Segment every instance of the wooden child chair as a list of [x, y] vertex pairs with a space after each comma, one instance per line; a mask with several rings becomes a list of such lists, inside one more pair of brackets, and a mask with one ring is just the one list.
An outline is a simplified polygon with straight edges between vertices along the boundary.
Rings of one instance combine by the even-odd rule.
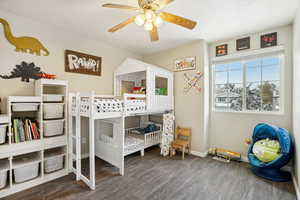
[[173, 152], [174, 151], [178, 149], [182, 151], [182, 160], [184, 160], [184, 157], [186, 149], [188, 149], [188, 153], [190, 154], [191, 148], [191, 129], [189, 128], [182, 128], [178, 126], [176, 129], [175, 134], [175, 140], [171, 143], [170, 152], [170, 156], [172, 156]]

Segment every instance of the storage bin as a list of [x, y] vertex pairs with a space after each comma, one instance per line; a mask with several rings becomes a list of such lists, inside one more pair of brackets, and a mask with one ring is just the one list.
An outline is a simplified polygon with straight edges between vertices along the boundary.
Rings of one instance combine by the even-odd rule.
[[64, 154], [59, 155], [50, 156], [47, 158], [45, 158], [44, 165], [45, 173], [50, 173], [64, 168], [63, 167]]
[[2, 170], [4, 171], [0, 171], [0, 189], [3, 189], [7, 184], [7, 182], [8, 170]]
[[64, 103], [44, 103], [44, 107], [43, 105], [44, 110], [43, 113], [44, 119], [56, 119], [63, 118], [64, 108]]
[[9, 125], [0, 125], [0, 144], [4, 144], [6, 140], [6, 136], [7, 126]]
[[48, 120], [43, 122], [44, 124], [43, 128], [44, 136], [47, 137], [61, 135], [64, 133], [64, 120]]
[[12, 105], [12, 111], [17, 112], [33, 111], [37, 111], [38, 109], [39, 104], [37, 103], [15, 103], [13, 104]]
[[19, 183], [27, 181], [35, 178], [38, 177], [39, 169], [39, 162], [35, 162], [35, 163], [25, 165], [21, 167], [17, 168], [14, 169], [14, 179], [16, 183]]
[[63, 100], [64, 95], [47, 94], [45, 95], [43, 95], [43, 101], [46, 102], [62, 102]]

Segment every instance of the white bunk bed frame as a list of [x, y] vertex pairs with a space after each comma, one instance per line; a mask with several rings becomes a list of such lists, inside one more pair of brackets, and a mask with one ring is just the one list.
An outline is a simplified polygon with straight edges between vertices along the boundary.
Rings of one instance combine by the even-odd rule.
[[[97, 95], [93, 92], [85, 94], [81, 93], [69, 93], [69, 113], [70, 147], [73, 151], [71, 158], [71, 163], [76, 162], [76, 166], [72, 165], [71, 171], [76, 174], [76, 179], [84, 181], [91, 189], [95, 190], [95, 155], [118, 168], [121, 175], [124, 175], [124, 156], [140, 151], [142, 156], [144, 155], [144, 148], [159, 144], [157, 141], [161, 139], [161, 132], [155, 136], [152, 134], [145, 135], [144, 140], [134, 137], [132, 146], [128, 147], [125, 135], [131, 131], [125, 129], [125, 117], [139, 115], [146, 115], [162, 113], [173, 110], [174, 103], [173, 90], [173, 72], [168, 71], [158, 67], [132, 59], [126, 59], [115, 72], [115, 96], [105, 95]], [[89, 157], [90, 173], [88, 178], [82, 174], [81, 169], [81, 118], [87, 118], [89, 123], [88, 129], [89, 139]], [[134, 80], [138, 85], [141, 82], [140, 74], [145, 74], [142, 78], [146, 79], [146, 94], [121, 94], [122, 80]], [[157, 76], [167, 78], [167, 94], [163, 96], [159, 96], [155, 94], [155, 81]], [[109, 127], [104, 124], [112, 124], [112, 137], [107, 136], [103, 137], [102, 134]], [[117, 97], [122, 96], [124, 97], [121, 99]]]
[[[76, 93], [69, 93], [70, 117], [70, 121], [69, 119], [70, 126], [69, 130], [71, 131], [70, 135], [72, 136], [70, 140], [71, 148], [75, 150], [72, 157], [74, 162], [76, 160], [76, 167], [72, 166], [72, 170], [76, 175], [76, 179], [84, 181], [91, 189], [95, 189], [95, 160], [94, 155], [104, 160], [118, 168], [121, 175], [124, 175], [124, 156], [140, 151], [142, 156], [144, 155], [144, 141], [137, 138], [129, 138], [137, 142], [136, 144], [132, 144], [130, 148], [126, 151], [125, 144], [125, 123], [125, 116], [142, 115], [147, 113], [145, 103], [139, 98], [145, 98], [145, 95], [138, 95], [128, 94], [124, 95], [124, 100], [122, 101], [113, 96], [99, 95], [95, 95], [94, 92], [88, 94]], [[88, 118], [89, 122], [89, 159], [90, 171], [89, 178], [85, 176], [81, 173], [81, 161], [82, 157], [81, 150], [81, 118], [83, 117]], [[103, 127], [100, 127], [102, 123], [107, 123], [113, 124], [113, 137], [101, 137], [101, 139], [97, 138], [101, 136]], [[106, 104], [115, 104], [113, 109]], [[102, 120], [101, 123], [94, 123], [96, 120]], [[103, 104], [107, 105], [105, 109], [103, 109]]]

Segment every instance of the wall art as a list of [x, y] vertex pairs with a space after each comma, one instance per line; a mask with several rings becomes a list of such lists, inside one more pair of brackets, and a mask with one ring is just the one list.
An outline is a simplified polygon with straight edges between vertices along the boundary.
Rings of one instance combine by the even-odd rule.
[[70, 50], [66, 50], [65, 53], [65, 71], [68, 72], [78, 73], [85, 74], [101, 76], [101, 66], [102, 58], [100, 57], [95, 56]]
[[[10, 26], [8, 22], [2, 18], [0, 18], [0, 22], [3, 26], [4, 34], [8, 42], [10, 43], [16, 47], [15, 51], [25, 53], [35, 54], [39, 56], [41, 55], [48, 56], [49, 54], [49, 52], [38, 39], [31, 37], [24, 36], [20, 37], [16, 37], [12, 34]], [[41, 53], [43, 52], [44, 54]]]
[[202, 92], [201, 91], [200, 81], [203, 76], [203, 74], [204, 73], [198, 72], [192, 77], [188, 76], [188, 74], [186, 73], [184, 73], [185, 84], [184, 89], [184, 93], [188, 93], [192, 88], [195, 88], [198, 92]]
[[263, 48], [275, 46], [277, 45], [277, 32], [273, 32], [275, 33], [266, 34], [261, 36], [261, 48]]
[[180, 58], [175, 60], [174, 65], [175, 65], [174, 67], [174, 71], [179, 71], [192, 70], [196, 69], [196, 57], [183, 57], [185, 58]]
[[35, 64], [33, 63], [27, 63], [23, 61], [20, 65], [16, 65], [16, 67], [12, 70], [10, 75], [0, 75], [0, 78], [5, 79], [10, 79], [21, 78], [21, 81], [24, 82], [28, 82], [31, 80], [29, 79], [37, 80], [42, 78], [42, 74], [46, 74], [45, 73], [41, 71], [40, 67], [35, 66]]
[[236, 42], [236, 50], [239, 51], [243, 50], [250, 49], [250, 37], [244, 37], [246, 38], [237, 39]]
[[228, 54], [228, 44], [224, 44], [216, 46], [216, 55], [217, 57], [222, 56], [224, 56]]

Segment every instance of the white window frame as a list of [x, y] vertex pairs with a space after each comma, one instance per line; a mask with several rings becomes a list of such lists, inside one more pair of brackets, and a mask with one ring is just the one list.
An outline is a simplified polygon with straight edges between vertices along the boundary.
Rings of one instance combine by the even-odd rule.
[[[283, 51], [279, 51], [279, 52], [256, 53], [254, 54], [256, 55], [251, 56], [251, 52], [244, 55], [238, 56], [233, 56], [229, 59], [224, 56], [225, 59], [219, 58], [216, 59], [212, 61], [211, 68], [211, 89], [212, 87], [211, 94], [211, 98], [212, 96], [211, 103], [211, 110], [212, 112], [221, 113], [227, 113], [250, 114], [257, 114], [280, 115], [284, 115], [284, 109], [285, 105], [284, 102], [285, 94], [284, 87], [285, 79], [284, 81], [285, 73], [285, 55]], [[247, 110], [246, 107], [246, 90], [245, 92], [247, 70], [246, 69], [245, 63], [249, 61], [259, 59], [271, 58], [274, 57], [279, 57], [280, 77], [279, 83], [280, 85], [279, 89], [280, 99], [279, 103], [280, 109], [279, 111], [255, 111]], [[228, 109], [229, 110], [221, 110], [215, 109], [215, 92], [216, 90], [215, 85], [216, 87], [215, 80], [215, 66], [218, 64], [226, 64], [233, 63], [236, 62], [241, 62], [242, 64], [243, 76], [243, 83], [242, 81], [243, 89], [243, 97], [242, 95], [243, 100], [242, 111], [236, 111]]]

